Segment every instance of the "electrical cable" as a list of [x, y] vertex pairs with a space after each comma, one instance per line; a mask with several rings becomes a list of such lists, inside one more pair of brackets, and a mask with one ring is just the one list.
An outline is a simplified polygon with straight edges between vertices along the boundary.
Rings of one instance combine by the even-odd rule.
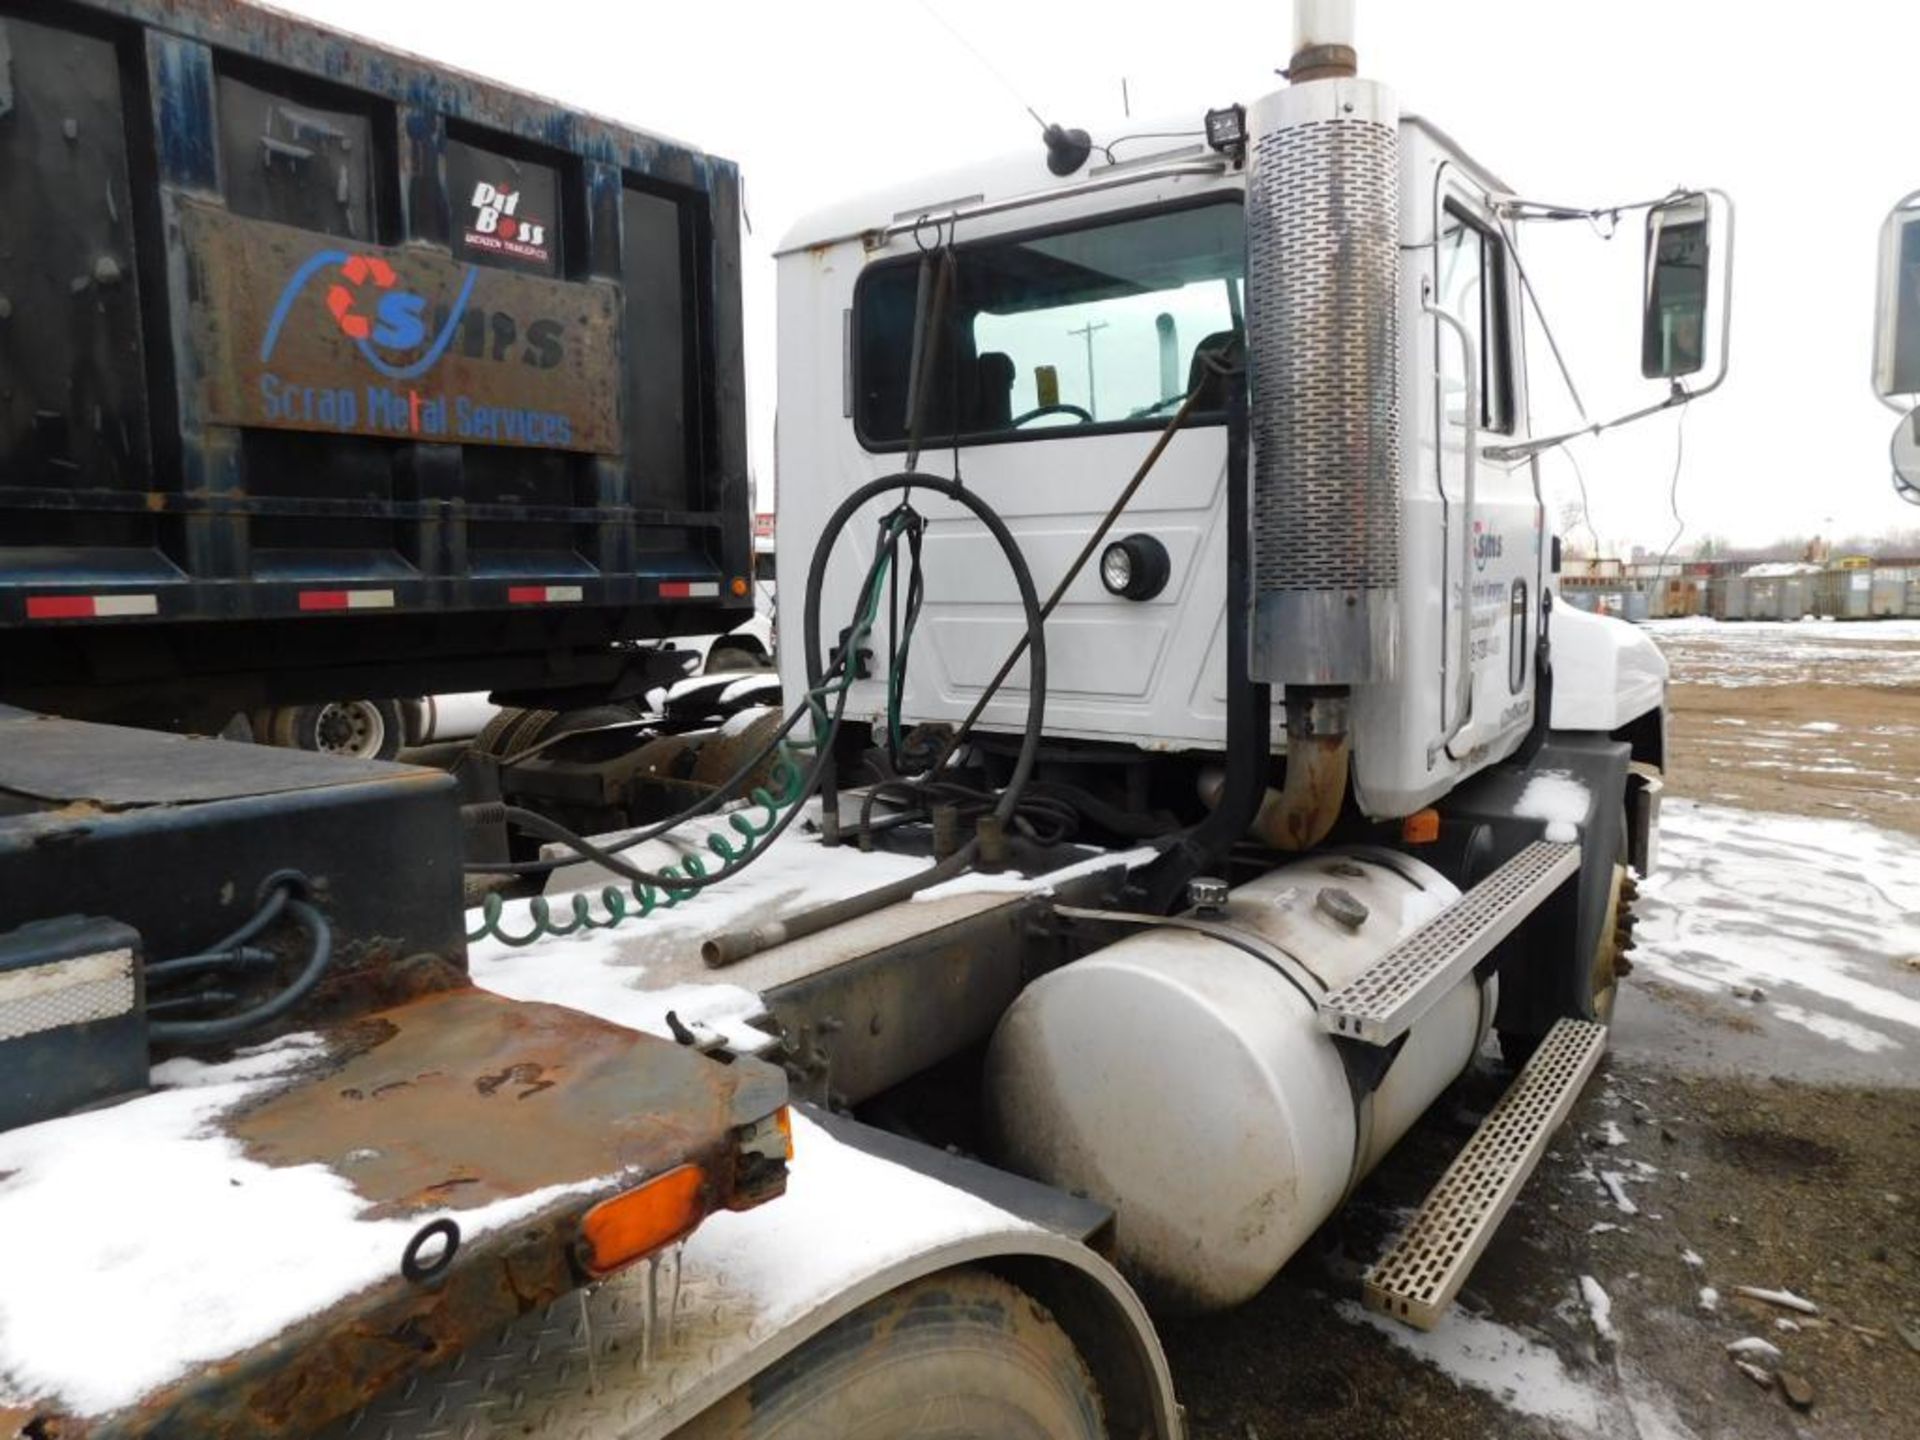
[[1656, 581], [1663, 577], [1667, 561], [1684, 533], [1686, 526], [1678, 508], [1678, 488], [1684, 459], [1684, 431], [1690, 407], [1681, 404], [1676, 427], [1676, 445], [1673, 470], [1669, 488], [1669, 499], [1670, 509], [1676, 522], [1676, 528], [1663, 553], [1655, 573]]
[[149, 1020], [149, 1039], [164, 1044], [190, 1045], [207, 1044], [233, 1039], [290, 1012], [313, 990], [330, 966], [333, 953], [331, 925], [312, 903], [289, 895], [290, 887], [281, 887], [275, 892], [281, 896], [280, 907], [307, 932], [310, 944], [307, 960], [297, 978], [271, 998], [240, 1013], [201, 1020]]
[[1122, 163], [1113, 155], [1113, 147], [1135, 140], [1162, 139], [1205, 139], [1206, 130], [1191, 130], [1170, 132], [1136, 132], [1122, 135], [1097, 146], [1110, 166]]
[[1594, 548], [1594, 555], [1598, 555], [1601, 549], [1601, 544], [1596, 530], [1591, 521], [1587, 487], [1582, 469], [1570, 443], [1560, 451], [1574, 471], [1579, 491], [1582, 525], [1587, 529]]
[[[812, 742], [816, 752], [811, 766], [780, 813], [765, 826], [756, 828], [746, 816], [734, 815], [735, 828], [748, 838], [750, 848], [736, 850], [718, 833], [707, 836], [708, 848], [721, 859], [722, 869], [709, 875], [693, 856], [681, 862], [682, 874], [647, 871], [617, 857], [640, 841], [633, 836], [603, 847], [546, 816], [515, 806], [502, 806], [502, 818], [520, 828], [564, 846], [577, 857], [594, 862], [638, 887], [669, 892], [676, 899], [736, 875], [767, 849], [799, 816], [802, 801], [812, 792], [830, 756], [852, 682], [845, 661], [857, 652], [877, 617], [881, 585], [891, 568], [892, 544], [905, 526], [897, 510], [881, 520], [883, 537], [864, 581], [855, 620], [838, 660], [811, 682], [811, 689], [780, 729], [782, 736], [810, 711], [824, 724]], [[486, 897], [481, 930], [468, 939], [491, 935], [509, 944], [524, 944], [544, 934], [564, 935], [581, 928], [604, 928], [625, 919], [628, 909], [617, 887], [605, 887], [602, 898], [610, 914], [604, 922], [591, 919], [584, 896], [574, 896], [574, 924], [563, 930], [553, 925], [543, 897], [531, 897], [535, 930], [519, 937], [498, 928], [504, 904], [497, 895]], [[636, 888], [634, 895], [643, 915], [656, 908], [658, 901]], [[837, 701], [831, 717], [825, 717], [818, 700], [831, 689]], [[545, 871], [578, 861], [558, 858], [530, 863]], [[481, 864], [464, 867], [471, 871], [494, 872], [497, 865]], [[708, 809], [722, 803], [723, 793], [701, 803]], [[669, 821], [653, 828], [656, 833], [679, 822]], [[765, 746], [753, 766], [772, 752]]]
[[[708, 794], [679, 811], [616, 841], [597, 847], [604, 854], [618, 854], [658, 838], [688, 822], [718, 811], [736, 797], [736, 791], [770, 758], [812, 708], [812, 695], [795, 704], [773, 735]], [[578, 862], [573, 858], [559, 857], [519, 862], [469, 862], [462, 867], [466, 874], [544, 875]], [[774, 805], [780, 802], [758, 789], [749, 798], [754, 804]], [[872, 581], [886, 551], [882, 546], [863, 586]], [[827, 667], [826, 676], [839, 675], [845, 657]], [[740, 829], [741, 816], [734, 816], [736, 830]]]

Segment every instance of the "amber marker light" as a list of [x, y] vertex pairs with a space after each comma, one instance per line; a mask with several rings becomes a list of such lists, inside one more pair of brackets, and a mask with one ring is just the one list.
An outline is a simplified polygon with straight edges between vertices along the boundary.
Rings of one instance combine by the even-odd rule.
[[730, 585], [731, 593], [736, 597], [744, 597], [749, 593], [750, 585], [746, 577], [737, 576], [732, 578]]
[[637, 1187], [595, 1205], [582, 1219], [583, 1263], [591, 1275], [603, 1276], [650, 1255], [691, 1233], [708, 1213], [704, 1195], [706, 1176], [700, 1165], [687, 1164], [668, 1171]]
[[1438, 810], [1426, 808], [1407, 816], [1403, 822], [1402, 833], [1404, 844], [1429, 844], [1438, 840], [1440, 832], [1440, 818]]

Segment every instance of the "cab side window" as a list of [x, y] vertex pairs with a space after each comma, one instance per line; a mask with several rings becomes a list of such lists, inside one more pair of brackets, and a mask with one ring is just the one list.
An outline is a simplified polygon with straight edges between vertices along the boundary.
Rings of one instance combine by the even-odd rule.
[[[1510, 312], [1505, 243], [1499, 234], [1451, 202], [1445, 208], [1437, 258], [1436, 303], [1456, 315], [1475, 338], [1478, 364], [1479, 428], [1508, 435], [1514, 431], [1514, 394]], [[1465, 391], [1459, 347], [1443, 337], [1439, 350], [1439, 368], [1448, 417], [1458, 421]]]

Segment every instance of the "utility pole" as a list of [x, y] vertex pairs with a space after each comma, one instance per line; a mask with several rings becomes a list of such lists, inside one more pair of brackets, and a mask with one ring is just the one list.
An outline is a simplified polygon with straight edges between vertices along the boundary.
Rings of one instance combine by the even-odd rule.
[[1109, 323], [1089, 321], [1085, 326], [1067, 331], [1070, 337], [1076, 336], [1085, 337], [1088, 381], [1088, 412], [1097, 421], [1097, 401], [1095, 383], [1094, 334], [1109, 327]]

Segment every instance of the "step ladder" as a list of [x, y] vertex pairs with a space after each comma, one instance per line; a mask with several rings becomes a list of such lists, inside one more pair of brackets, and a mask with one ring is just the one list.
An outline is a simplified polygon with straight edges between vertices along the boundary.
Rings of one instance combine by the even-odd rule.
[[1406, 1032], [1580, 868], [1579, 845], [1537, 841], [1524, 848], [1444, 910], [1407, 935], [1352, 981], [1323, 997], [1317, 1011], [1322, 1030], [1335, 1036], [1381, 1047], [1392, 1043]]
[[1428, 1195], [1412, 1223], [1368, 1273], [1365, 1283], [1365, 1305], [1424, 1330], [1433, 1328], [1453, 1300], [1596, 1067], [1606, 1047], [1607, 1027], [1594, 1022], [1561, 1018]]

